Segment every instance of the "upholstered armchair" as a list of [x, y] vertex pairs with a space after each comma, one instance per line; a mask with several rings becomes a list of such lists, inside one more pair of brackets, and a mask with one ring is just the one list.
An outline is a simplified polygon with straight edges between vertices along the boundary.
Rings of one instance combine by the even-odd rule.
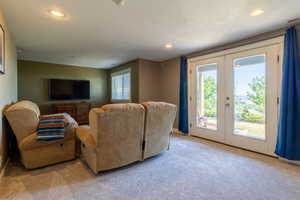
[[41, 167], [60, 162], [73, 159], [75, 158], [75, 133], [78, 126], [76, 122], [70, 116], [66, 116], [65, 121], [65, 134], [64, 139], [52, 141], [42, 141], [36, 140], [37, 133], [37, 129], [39, 124], [39, 119], [40, 111], [37, 105], [32, 102], [28, 101], [21, 101], [7, 108], [4, 113], [16, 137], [21, 156], [21, 160], [24, 166], [29, 169]]
[[146, 159], [152, 156], [154, 156], [169, 149], [170, 138], [173, 126], [175, 120], [176, 114], [177, 109], [175, 105], [162, 102], [146, 102], [141, 104], [145, 107], [145, 120], [144, 141], [143, 159]]
[[82, 157], [93, 171], [95, 173], [124, 166], [137, 161], [142, 160], [142, 149], [143, 139], [144, 123], [145, 111], [142, 105], [138, 104], [133, 104], [114, 104], [106, 105], [100, 108], [95, 108], [91, 110], [89, 116], [90, 126], [80, 126], [77, 130], [77, 135], [81, 142], [81, 147]]
[[124, 166], [137, 161], [141, 161], [145, 159], [158, 154], [169, 149], [170, 136], [175, 118], [176, 114], [176, 106], [171, 104], [156, 102], [147, 102], [142, 104], [114, 104], [106, 105], [100, 108], [95, 108], [90, 111], [89, 118], [90, 126], [80, 126], [76, 132], [77, 136], [81, 142], [82, 159], [87, 163], [94, 173], [98, 173], [100, 171], [108, 170]]

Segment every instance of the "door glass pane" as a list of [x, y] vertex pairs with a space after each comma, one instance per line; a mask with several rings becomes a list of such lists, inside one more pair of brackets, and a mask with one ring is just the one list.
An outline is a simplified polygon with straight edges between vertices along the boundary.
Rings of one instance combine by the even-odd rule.
[[254, 56], [236, 59], [234, 61], [234, 65], [233, 69], [234, 73], [234, 134], [239, 135], [265, 140], [265, 111], [266, 71], [266, 55], [257, 55]]
[[197, 104], [196, 102], [197, 110], [197, 127], [211, 129], [213, 130], [217, 130], [217, 68], [218, 64], [207, 64], [209, 65], [198, 66], [197, 69]]

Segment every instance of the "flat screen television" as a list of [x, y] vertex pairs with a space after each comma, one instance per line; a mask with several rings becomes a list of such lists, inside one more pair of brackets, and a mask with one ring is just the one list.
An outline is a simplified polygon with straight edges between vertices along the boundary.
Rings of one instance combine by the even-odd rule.
[[54, 79], [50, 79], [49, 82], [49, 94], [50, 100], [77, 100], [90, 99], [90, 81], [88, 80], [74, 80]]

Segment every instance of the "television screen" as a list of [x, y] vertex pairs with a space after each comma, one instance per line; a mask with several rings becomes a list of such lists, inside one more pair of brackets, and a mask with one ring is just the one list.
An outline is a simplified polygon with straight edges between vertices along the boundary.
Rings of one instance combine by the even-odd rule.
[[50, 100], [75, 100], [86, 99], [90, 99], [90, 81], [86, 80], [72, 80], [54, 79], [50, 79], [49, 84], [50, 88], [49, 89]]

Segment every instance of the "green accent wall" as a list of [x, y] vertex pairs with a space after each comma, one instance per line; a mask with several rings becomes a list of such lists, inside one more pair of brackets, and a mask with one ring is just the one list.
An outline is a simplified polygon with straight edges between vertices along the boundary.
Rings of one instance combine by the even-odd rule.
[[107, 77], [108, 83], [107, 81], [108, 88], [108, 92], [109, 102], [112, 103], [111, 100], [111, 74], [115, 72], [121, 71], [130, 68], [131, 70], [131, 102], [134, 103], [138, 103], [139, 101], [139, 59], [137, 59], [121, 65], [120, 65], [116, 67], [112, 68], [107, 71], [107, 73], [108, 79]]
[[[53, 112], [53, 104], [61, 103], [80, 102], [84, 101], [92, 103], [92, 107], [99, 107], [103, 105], [108, 103], [107, 80], [107, 70], [94, 68], [85, 67], [69, 66], [57, 64], [44, 63], [38, 62], [19, 60], [18, 63], [18, 100], [30, 100], [38, 104], [40, 108], [42, 114], [48, 114]], [[90, 80], [91, 84], [91, 99], [87, 100], [50, 101], [49, 98], [49, 89], [48, 91], [49, 83], [48, 79], [60, 79], [83, 80]]]

